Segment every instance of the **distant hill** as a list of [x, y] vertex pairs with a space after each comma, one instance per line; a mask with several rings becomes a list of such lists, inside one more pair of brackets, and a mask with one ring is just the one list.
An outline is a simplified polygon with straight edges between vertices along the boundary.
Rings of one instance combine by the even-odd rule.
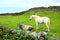
[[52, 9], [60, 11], [60, 6], [51, 6], [49, 7], [37, 7], [29, 9], [31, 10], [54, 10]]
[[1, 15], [20, 15], [25, 13], [31, 10], [35, 10], [39, 11], [37, 10], [42, 11], [47, 11], [51, 10], [52, 11], [60, 11], [60, 6], [51, 6], [49, 7], [35, 7], [25, 11], [13, 13], [8, 13], [0, 14]]

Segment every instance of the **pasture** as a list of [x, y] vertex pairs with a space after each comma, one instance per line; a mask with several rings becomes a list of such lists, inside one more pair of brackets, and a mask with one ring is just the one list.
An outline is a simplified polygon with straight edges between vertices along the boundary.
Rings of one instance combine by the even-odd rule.
[[37, 33], [41, 31], [45, 31], [46, 29], [45, 24], [41, 24], [39, 25], [39, 29], [38, 30], [34, 30], [36, 29], [36, 25], [34, 19], [33, 19], [30, 21], [29, 19], [31, 14], [35, 14], [41, 16], [41, 17], [46, 16], [50, 18], [50, 32], [49, 33], [51, 37], [53, 37], [60, 38], [60, 12], [50, 11], [39, 11], [31, 10], [31, 11], [24, 13], [26, 14], [11, 16], [13, 15], [0, 16], [0, 25], [4, 25], [3, 26], [11, 29], [18, 30], [19, 28], [18, 29], [18, 24], [21, 24], [32, 25], [34, 29], [33, 31], [36, 31]]

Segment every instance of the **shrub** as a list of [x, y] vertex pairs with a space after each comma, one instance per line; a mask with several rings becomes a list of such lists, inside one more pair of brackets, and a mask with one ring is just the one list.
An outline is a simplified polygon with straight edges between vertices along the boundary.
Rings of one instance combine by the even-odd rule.
[[5, 28], [7, 27], [0, 26], [0, 40], [34, 40], [34, 38], [29, 37], [31, 36], [24, 37], [25, 31], [21, 30], [23, 31], [19, 34], [15, 34], [13, 35], [7, 31], [11, 29]]

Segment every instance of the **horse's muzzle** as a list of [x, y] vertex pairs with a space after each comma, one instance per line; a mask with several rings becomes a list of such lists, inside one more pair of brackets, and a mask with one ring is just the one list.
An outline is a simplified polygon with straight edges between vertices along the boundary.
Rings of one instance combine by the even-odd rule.
[[29, 19], [30, 21], [32, 20], [30, 19]]
[[31, 22], [31, 19], [30, 20]]

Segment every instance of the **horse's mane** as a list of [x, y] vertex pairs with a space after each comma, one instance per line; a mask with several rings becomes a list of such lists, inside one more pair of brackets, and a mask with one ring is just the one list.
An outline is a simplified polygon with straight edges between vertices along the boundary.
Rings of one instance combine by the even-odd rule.
[[35, 15], [33, 16], [39, 17], [41, 16]]

